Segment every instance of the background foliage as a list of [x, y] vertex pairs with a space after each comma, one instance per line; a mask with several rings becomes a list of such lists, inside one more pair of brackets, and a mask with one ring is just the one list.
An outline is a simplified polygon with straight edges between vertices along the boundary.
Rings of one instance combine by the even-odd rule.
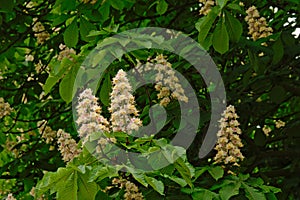
[[[126, 0], [122, 1], [110, 0], [98, 1], [94, 4], [76, 0], [51, 0], [47, 1], [33, 0], [0, 0], [0, 43], [0, 95], [14, 110], [11, 114], [0, 119], [0, 197], [6, 197], [10, 192], [18, 199], [34, 199], [29, 193], [35, 185], [38, 193], [49, 199], [98, 199], [123, 199], [124, 189], [118, 189], [102, 192], [105, 187], [110, 185], [113, 177], [121, 177], [126, 178], [137, 184], [146, 199], [228, 199], [233, 196], [237, 199], [299, 199], [300, 177], [300, 149], [299, 145], [300, 107], [299, 57], [300, 53], [299, 38], [292, 34], [300, 24], [299, 15], [300, 5], [298, 0], [276, 0], [244, 1], [244, 7], [237, 1], [220, 0], [207, 16], [199, 15], [200, 3], [194, 0], [179, 1], [173, 0]], [[58, 150], [45, 143], [38, 131], [37, 122], [43, 120], [54, 130], [62, 129], [70, 133], [78, 141], [71, 110], [72, 88], [77, 70], [89, 52], [106, 38], [120, 32], [134, 28], [150, 26], [167, 28], [181, 31], [199, 42], [211, 55], [222, 75], [226, 89], [228, 103], [236, 106], [243, 133], [241, 137], [245, 146], [242, 151], [246, 159], [236, 171], [238, 175], [229, 175], [219, 166], [212, 164], [212, 159], [216, 152], [214, 151], [204, 159], [199, 160], [197, 155], [209, 121], [210, 111], [209, 91], [213, 89], [205, 85], [201, 77], [192, 66], [175, 55], [147, 48], [151, 47], [151, 41], [144, 42], [145, 49], [129, 53], [113, 63], [107, 71], [97, 93], [104, 111], [104, 115], [108, 116], [107, 107], [109, 103], [110, 81], [120, 67], [127, 70], [136, 65], [135, 59], [146, 61], [149, 56], [155, 57], [157, 53], [163, 53], [168, 56], [169, 62], [189, 80], [197, 93], [201, 111], [201, 120], [197, 137], [187, 152], [187, 159], [180, 159], [162, 170], [149, 173], [131, 170], [127, 173], [121, 173], [108, 165], [101, 165], [85, 151], [75, 160], [67, 165], [62, 160]], [[269, 37], [253, 41], [248, 34], [248, 27], [244, 19], [246, 15], [245, 10], [254, 4], [273, 29], [273, 34]], [[144, 124], [150, 121], [148, 114], [150, 99], [145, 93], [145, 89], [153, 95], [156, 91], [149, 86], [136, 91], [135, 96]], [[178, 121], [175, 102], [168, 107], [170, 121], [155, 140], [167, 139], [178, 130]], [[38, 43], [36, 33], [33, 28], [37, 21], [42, 23], [50, 38], [42, 43]], [[61, 43], [77, 52], [70, 57], [58, 60]], [[261, 130], [267, 124], [272, 130], [268, 138]], [[284, 127], [276, 128], [273, 120], [281, 120], [286, 123]], [[25, 59], [26, 55], [32, 55], [33, 59]], [[96, 62], [102, 61], [101, 55]], [[261, 45], [265, 41], [267, 46]]]

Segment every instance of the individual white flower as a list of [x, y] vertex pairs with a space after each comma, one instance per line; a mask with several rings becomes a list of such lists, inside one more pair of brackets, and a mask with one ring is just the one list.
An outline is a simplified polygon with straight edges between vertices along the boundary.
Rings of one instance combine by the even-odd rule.
[[137, 131], [142, 125], [142, 121], [137, 117], [139, 116], [138, 111], [135, 106], [135, 99], [132, 93], [133, 93], [132, 88], [127, 78], [127, 74], [121, 69], [113, 79], [113, 87], [112, 91], [110, 95], [111, 103], [109, 110], [111, 114], [111, 120], [110, 118], [112, 130], [115, 132], [121, 131], [130, 134], [134, 131]]

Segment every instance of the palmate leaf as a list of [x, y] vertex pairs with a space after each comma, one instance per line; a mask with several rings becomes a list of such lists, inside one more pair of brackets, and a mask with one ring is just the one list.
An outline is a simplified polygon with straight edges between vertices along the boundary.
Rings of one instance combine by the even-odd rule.
[[66, 168], [60, 168], [55, 172], [50, 172], [46, 173], [41, 181], [37, 184], [36, 189], [36, 197], [38, 197], [49, 190], [51, 194], [56, 193], [56, 198], [59, 200], [64, 200], [68, 199], [77, 200], [94, 199], [99, 189], [97, 184], [94, 182], [88, 182], [88, 174], [83, 174], [78, 171], [72, 167]]

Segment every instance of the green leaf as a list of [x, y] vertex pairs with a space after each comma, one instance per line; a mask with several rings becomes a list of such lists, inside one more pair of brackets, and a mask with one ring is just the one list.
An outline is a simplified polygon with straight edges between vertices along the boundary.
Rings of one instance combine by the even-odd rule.
[[280, 38], [276, 40], [272, 46], [273, 54], [273, 59], [272, 64], [276, 64], [280, 62], [279, 61], [283, 58], [284, 54], [284, 50], [282, 42]]
[[80, 33], [82, 40], [86, 41], [87, 42], [91, 40], [92, 39], [91, 37], [87, 37], [92, 30], [96, 30], [96, 28], [93, 24], [88, 21], [83, 17], [81, 17], [80, 20], [80, 25], [79, 30], [80, 28]]
[[68, 73], [62, 80], [59, 85], [59, 93], [61, 97], [66, 103], [70, 103], [72, 100], [73, 87], [75, 79], [71, 73]]
[[79, 35], [78, 31], [78, 27], [76, 19], [76, 17], [72, 22], [66, 29], [63, 35], [64, 41], [64, 42], [67, 46], [71, 48], [71, 47], [75, 47], [76, 46], [78, 42], [78, 33]]
[[225, 22], [226, 28], [228, 32], [229, 37], [232, 42], [238, 42], [241, 36], [242, 35], [243, 29], [242, 25], [238, 19], [232, 16], [229, 12], [225, 12]]
[[78, 200], [84, 200], [91, 199], [95, 199], [95, 197], [99, 189], [97, 184], [94, 182], [88, 182], [88, 174], [83, 174], [79, 173], [78, 178]]
[[196, 29], [200, 32], [199, 33], [198, 39], [200, 44], [203, 45], [203, 44], [207, 37], [209, 32], [217, 17], [220, 11], [220, 8], [216, 6], [217, 7], [213, 7], [211, 11], [208, 14], [208, 15], [201, 18], [200, 19], [195, 25]]
[[194, 181], [198, 179], [202, 174], [208, 170], [208, 167], [203, 167], [200, 169], [195, 171], [195, 174]]
[[50, 172], [46, 173], [41, 181], [37, 184], [36, 189], [36, 197], [38, 197], [49, 190], [51, 194], [56, 193], [56, 198], [59, 200], [63, 200], [70, 199], [79, 200], [94, 199], [98, 191], [98, 185], [94, 182], [88, 182], [88, 177], [89, 177], [88, 173], [83, 174], [78, 171], [72, 167], [68, 167], [66, 168], [60, 168], [55, 172]]
[[270, 92], [269, 94], [271, 101], [278, 104], [285, 100], [286, 98], [286, 93], [285, 89], [281, 86], [274, 86]]
[[247, 185], [246, 183], [242, 183], [242, 187], [244, 188], [246, 195], [246, 197], [250, 200], [264, 200], [266, 199], [265, 195], [261, 192], [260, 192], [256, 189]]
[[52, 192], [53, 193], [57, 191], [56, 187], [61, 183], [62, 183], [68, 180], [70, 176], [73, 172], [73, 169], [69, 168], [58, 168], [57, 172], [47, 172], [43, 177], [41, 181], [39, 181], [36, 187], [36, 196], [40, 196], [44, 193], [50, 189]]
[[235, 11], [243, 12], [242, 8], [236, 3], [230, 3], [226, 6], [232, 10], [237, 10]]
[[161, 15], [165, 13], [167, 11], [168, 7], [168, 5], [165, 0], [159, 0], [157, 4], [156, 9], [157, 13]]
[[195, 200], [212, 200], [216, 195], [215, 193], [210, 191], [206, 189], [196, 189], [196, 192], [192, 193], [192, 198]]
[[164, 186], [163, 182], [156, 179], [152, 177], [145, 176], [145, 179], [148, 184], [156, 191], [157, 191], [159, 194], [164, 195]]
[[110, 105], [109, 104], [110, 94], [112, 90], [112, 86], [110, 78], [110, 75], [108, 74], [106, 74], [105, 79], [104, 78], [103, 84], [100, 91], [100, 99], [102, 103], [106, 106]]
[[126, 167], [128, 171], [132, 174], [135, 180], [136, 180], [144, 186], [147, 187], [148, 185], [148, 184], [145, 179], [145, 175], [143, 171], [136, 169], [131, 168], [127, 166], [128, 167]]
[[99, 166], [94, 168], [93, 168], [90, 175], [88, 182], [91, 182], [96, 180], [99, 181], [103, 180], [105, 178], [109, 177], [113, 177], [118, 176], [118, 174], [115, 168], [107, 166], [103, 167], [105, 166]]
[[166, 158], [164, 153], [163, 152], [159, 147], [152, 147], [154, 148], [149, 148], [148, 151], [150, 154], [148, 160], [148, 162], [153, 169], [156, 170], [163, 168], [163, 167], [167, 166], [173, 162], [171, 162], [168, 161], [168, 158]]
[[251, 65], [253, 67], [254, 71], [258, 73], [260, 74], [262, 74], [258, 72], [261, 72], [263, 70], [260, 68], [258, 56], [253, 52], [249, 49], [248, 48], [248, 53]]
[[222, 8], [227, 4], [228, 0], [218, 0], [216, 1], [217, 3], [216, 4], [220, 6]]
[[223, 54], [229, 50], [229, 38], [225, 23], [224, 24], [224, 20], [220, 20], [222, 21], [219, 21], [216, 27], [216, 28], [213, 33], [213, 38], [212, 40], [214, 49], [221, 54]]
[[242, 184], [238, 182], [235, 184], [229, 184], [222, 187], [219, 192], [220, 194], [221, 199], [224, 200], [229, 200], [231, 197], [236, 195], [239, 194], [239, 189], [241, 185]]
[[190, 170], [188, 166], [184, 162], [182, 158], [178, 158], [176, 162], [174, 164], [175, 167], [178, 171], [182, 177], [190, 187], [193, 187], [193, 184], [191, 178], [192, 178]]
[[52, 23], [52, 27], [55, 27], [65, 22], [70, 16], [71, 15], [60, 14], [62, 15], [60, 15], [54, 19]]
[[73, 64], [69, 59], [65, 58], [61, 61], [63, 62], [57, 62], [55, 61], [50, 63], [51, 72], [45, 83], [45, 84], [43, 87], [45, 94], [48, 94], [56, 83], [62, 78], [70, 66]]
[[78, 172], [74, 170], [71, 174], [66, 181], [62, 181], [58, 183], [55, 187], [55, 189], [57, 193], [56, 198], [57, 196], [57, 200], [73, 199], [75, 200], [79, 199], [77, 197], [77, 193], [78, 187], [77, 182]]
[[116, 0], [110, 0], [109, 2], [113, 8], [117, 9], [118, 10], [122, 10], [124, 7], [124, 3], [122, 1]]
[[277, 198], [275, 194], [273, 193], [267, 193], [266, 196], [268, 200], [277, 200]]
[[15, 1], [11, 0], [1, 0], [0, 7], [0, 11], [2, 10], [6, 12], [12, 12], [14, 7]]
[[168, 176], [166, 177], [178, 184], [182, 187], [185, 187], [187, 184], [187, 182], [183, 179], [176, 176]]
[[224, 173], [224, 171], [222, 167], [220, 166], [214, 166], [216, 167], [209, 168], [208, 171], [215, 180], [217, 180], [223, 177]]
[[73, 93], [73, 89], [77, 72], [78, 68], [74, 66], [70, 71], [62, 80], [59, 86], [59, 91], [60, 95], [62, 98], [66, 103], [70, 103], [72, 101]]

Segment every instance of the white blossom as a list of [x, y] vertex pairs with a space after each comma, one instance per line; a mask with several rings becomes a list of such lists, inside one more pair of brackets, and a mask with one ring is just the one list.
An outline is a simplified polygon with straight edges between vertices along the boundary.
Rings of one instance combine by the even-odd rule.
[[217, 132], [218, 140], [215, 149], [217, 153], [214, 159], [217, 163], [222, 163], [226, 164], [233, 163], [233, 165], [237, 165], [238, 167], [237, 161], [245, 159], [240, 150], [240, 147], [244, 147], [239, 136], [241, 133], [241, 129], [238, 127], [239, 125], [238, 119], [237, 121], [238, 116], [235, 112], [235, 110], [234, 106], [230, 105], [229, 105], [222, 115], [223, 116], [219, 122], [220, 122], [220, 129], [218, 133]]
[[135, 99], [132, 93], [132, 88], [126, 76], [126, 72], [121, 69], [113, 79], [113, 87], [111, 95], [110, 94], [111, 104], [109, 110], [111, 113], [111, 120], [110, 118], [112, 130], [115, 132], [120, 131], [130, 134], [135, 130], [136, 132], [142, 124], [141, 120], [138, 117], [138, 111], [135, 106]]

